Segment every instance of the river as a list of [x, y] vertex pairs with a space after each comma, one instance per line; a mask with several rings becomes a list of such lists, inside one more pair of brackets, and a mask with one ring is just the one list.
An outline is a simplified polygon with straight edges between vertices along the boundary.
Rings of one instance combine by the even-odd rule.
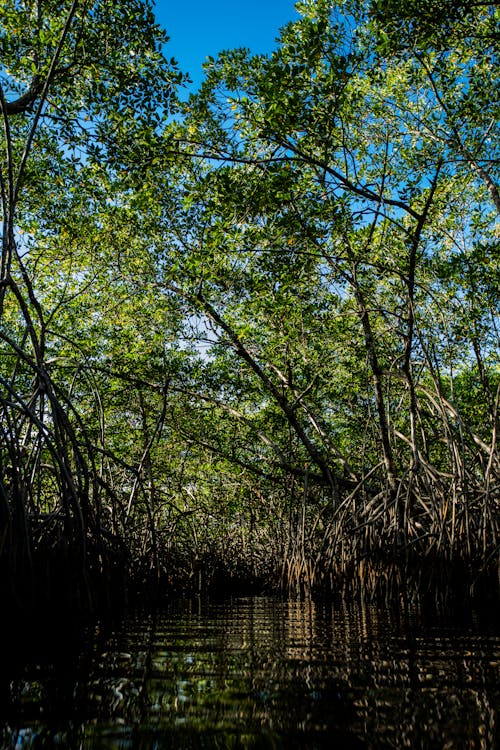
[[237, 597], [221, 601], [175, 600], [159, 612], [128, 615], [110, 627], [95, 622], [82, 637], [58, 655], [18, 659], [12, 652], [3, 664], [0, 680], [0, 737], [2, 749], [65, 748], [69, 750], [219, 750], [387, 748], [491, 749], [499, 747], [500, 669], [500, 624], [495, 618], [468, 612], [462, 618], [430, 617], [367, 606], [283, 600], [271, 597]]

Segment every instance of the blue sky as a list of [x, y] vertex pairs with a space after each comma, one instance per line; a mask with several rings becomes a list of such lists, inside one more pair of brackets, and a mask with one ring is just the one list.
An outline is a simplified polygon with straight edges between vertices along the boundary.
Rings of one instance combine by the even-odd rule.
[[155, 13], [158, 21], [171, 37], [166, 52], [167, 56], [176, 58], [182, 71], [190, 73], [195, 89], [203, 78], [202, 64], [208, 55], [215, 57], [219, 51], [236, 47], [248, 47], [255, 53], [269, 52], [275, 45], [275, 40], [282, 26], [298, 17], [294, 7], [295, 0], [208, 0], [204, 2], [200, 0], [156, 0]]

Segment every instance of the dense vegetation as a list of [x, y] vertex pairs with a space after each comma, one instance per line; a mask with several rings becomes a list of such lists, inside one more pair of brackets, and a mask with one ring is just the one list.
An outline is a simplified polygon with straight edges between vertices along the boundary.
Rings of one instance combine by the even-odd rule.
[[27, 603], [58, 600], [87, 606], [116, 591], [251, 582], [300, 591], [449, 591], [497, 593], [499, 563], [499, 335], [500, 9], [497, 3], [348, 0], [306, 0], [297, 4], [301, 18], [283, 29], [276, 51], [266, 57], [233, 50], [207, 62], [205, 83], [185, 104], [176, 97], [184, 82], [148, 3], [141, 0], [2, 0], [0, 58], [2, 264], [0, 286], [0, 553], [3, 595]]

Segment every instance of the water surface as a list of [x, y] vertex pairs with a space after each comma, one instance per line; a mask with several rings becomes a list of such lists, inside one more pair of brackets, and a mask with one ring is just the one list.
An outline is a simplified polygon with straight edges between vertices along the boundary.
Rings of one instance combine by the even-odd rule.
[[424, 623], [418, 614], [411, 617], [379, 608], [281, 600], [267, 597], [247, 597], [217, 602], [175, 601], [158, 614], [145, 613], [127, 617], [111, 629], [98, 625], [90, 629], [83, 644], [61, 653], [59, 658], [31, 658], [21, 666], [11, 653], [0, 677], [0, 743], [2, 748], [67, 748], [73, 750], [249, 749], [419, 748], [454, 749], [499, 747], [500, 669], [500, 628], [494, 619], [469, 616], [463, 621], [443, 619]]

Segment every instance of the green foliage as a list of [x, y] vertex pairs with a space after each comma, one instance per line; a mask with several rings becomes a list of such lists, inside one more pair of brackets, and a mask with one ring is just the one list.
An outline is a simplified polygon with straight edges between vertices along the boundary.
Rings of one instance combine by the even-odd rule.
[[[224, 53], [207, 65], [207, 81], [191, 101], [185, 119], [185, 149], [198, 160], [188, 180], [190, 219], [198, 228], [182, 227], [190, 260], [183, 259], [195, 309], [214, 324], [210, 364], [221, 379], [202, 382], [214, 386], [212, 401], [230, 407], [246, 440], [260, 441], [259, 466], [275, 465], [306, 483], [309, 470], [320, 484], [329, 475], [332, 493], [349, 491], [349, 482], [392, 487], [393, 496], [406, 495], [409, 506], [396, 518], [388, 505], [389, 526], [405, 534], [413, 532], [411, 512], [427, 530], [441, 517], [439, 505], [418, 504], [425, 496], [446, 496], [460, 475], [487, 478], [496, 461], [488, 452], [498, 414], [495, 372], [498, 347], [498, 285], [495, 281], [499, 202], [498, 196], [496, 47], [492, 24], [496, 16], [487, 5], [472, 14], [455, 6], [432, 14], [418, 4], [386, 4], [317, 2], [300, 4], [301, 20], [284, 28], [278, 49], [267, 57], [250, 57], [243, 51]], [[225, 457], [258, 473], [257, 465], [243, 443], [228, 432], [232, 451], [224, 447]], [[477, 373], [470, 404], [463, 400], [460, 372]], [[484, 57], [479, 39], [488, 39], [488, 55]], [[227, 412], [219, 427], [228, 430]], [[417, 43], [405, 45], [413, 34]]]
[[17, 463], [20, 469], [0, 485], [12, 517], [64, 510], [69, 526], [83, 524], [83, 539], [119, 539], [139, 563], [140, 576], [167, 574], [169, 554], [190, 578], [189, 547], [197, 565], [214, 551], [222, 558], [239, 547], [241, 567], [254, 570], [255, 551], [272, 550], [274, 564], [297, 582], [320, 583], [351, 561], [378, 550], [458, 550], [466, 537], [469, 549], [494, 550], [497, 531], [498, 329], [498, 12], [490, 5], [313, 0], [297, 4], [301, 17], [283, 29], [277, 49], [266, 57], [235, 49], [208, 61], [202, 89], [181, 106], [175, 88], [184, 81], [174, 62], [163, 57], [166, 36], [156, 25], [148, 2], [59, 2], [5, 2], [1, 33], [0, 104], [4, 117], [0, 181], [4, 230], [1, 300], [3, 438], [0, 460], [6, 478]]

